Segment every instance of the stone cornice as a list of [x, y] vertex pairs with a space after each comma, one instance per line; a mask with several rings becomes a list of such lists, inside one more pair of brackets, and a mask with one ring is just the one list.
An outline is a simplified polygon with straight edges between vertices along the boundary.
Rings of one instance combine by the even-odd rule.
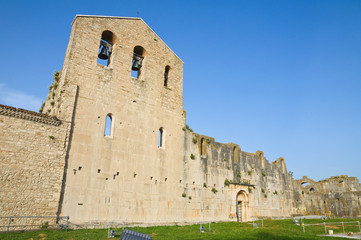
[[12, 107], [0, 104], [0, 115], [4, 115], [6, 116], [18, 118], [31, 121], [42, 123], [50, 125], [59, 126], [62, 122], [54, 116], [51, 116], [44, 114], [19, 108]]

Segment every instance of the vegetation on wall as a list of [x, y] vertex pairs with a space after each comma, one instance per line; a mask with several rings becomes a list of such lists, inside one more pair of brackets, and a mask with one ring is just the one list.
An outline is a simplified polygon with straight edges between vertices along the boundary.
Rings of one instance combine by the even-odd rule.
[[[52, 85], [49, 86], [49, 94], [48, 98], [54, 99], [50, 102], [50, 105], [53, 107], [55, 104], [55, 99], [56, 95], [55, 91], [57, 88], [59, 84], [60, 77], [60, 73], [61, 72], [57, 71], [53, 74], [53, 81]], [[46, 102], [42, 102], [42, 104], [38, 111], [40, 112], [38, 113], [42, 113], [44, 109], [45, 103]], [[47, 112], [47, 114], [51, 112], [51, 109], [47, 109], [46, 114]]]
[[41, 113], [42, 113], [45, 105], [45, 102], [43, 101], [40, 108], [39, 108], [38, 112]]
[[185, 127], [182, 128], [183, 131], [190, 130], [188, 131], [193, 132], [193, 129], [188, 126], [190, 125], [186, 124]]
[[225, 187], [226, 186], [229, 186], [231, 182], [230, 180], [226, 178], [224, 182]]

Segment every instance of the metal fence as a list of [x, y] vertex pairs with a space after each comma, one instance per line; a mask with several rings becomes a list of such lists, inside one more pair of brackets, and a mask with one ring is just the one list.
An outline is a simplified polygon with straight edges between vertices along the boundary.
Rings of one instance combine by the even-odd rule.
[[63, 216], [59, 217], [57, 216], [0, 216], [0, 232], [4, 232], [24, 230], [47, 229], [68, 229], [69, 223], [69, 216]]
[[360, 221], [353, 221], [351, 222], [327, 222], [311, 224], [303, 224], [303, 232], [305, 232], [306, 227], [314, 226], [319, 228], [323, 228], [325, 232], [326, 235], [327, 233], [327, 229], [332, 230], [340, 230], [342, 227], [342, 232], [345, 233], [351, 230], [355, 232], [357, 232], [357, 229], [360, 233], [361, 232], [361, 228]]

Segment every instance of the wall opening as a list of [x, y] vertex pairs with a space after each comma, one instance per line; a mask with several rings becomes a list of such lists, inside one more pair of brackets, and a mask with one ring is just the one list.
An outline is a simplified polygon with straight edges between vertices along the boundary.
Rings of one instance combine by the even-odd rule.
[[238, 158], [237, 149], [235, 145], [233, 148], [233, 150], [234, 162], [238, 162]]
[[204, 155], [205, 154], [204, 147], [204, 138], [201, 138], [200, 145], [200, 155]]
[[107, 30], [102, 33], [100, 44], [99, 47], [98, 58], [97, 63], [102, 64], [100, 65], [108, 66], [110, 63], [111, 56], [113, 45], [113, 33], [110, 31]]
[[164, 142], [163, 135], [163, 128], [161, 128], [163, 127], [159, 128], [159, 132], [158, 143], [158, 147], [163, 147], [164, 145], [163, 140]]
[[164, 87], [168, 87], [168, 80], [170, 67], [168, 65], [165, 67], [164, 76]]
[[133, 51], [133, 55], [131, 71], [131, 76], [134, 78], [139, 78], [141, 73], [141, 69], [144, 57], [144, 48], [140, 46], [136, 46]]
[[238, 193], [236, 199], [236, 213], [237, 221], [240, 222], [244, 222], [249, 220], [249, 214], [248, 216], [249, 211], [248, 200], [248, 196], [246, 192], [242, 190], [239, 192]]
[[112, 130], [112, 118], [111, 114], [108, 114], [106, 117], [106, 121], [105, 125], [104, 136], [111, 136]]

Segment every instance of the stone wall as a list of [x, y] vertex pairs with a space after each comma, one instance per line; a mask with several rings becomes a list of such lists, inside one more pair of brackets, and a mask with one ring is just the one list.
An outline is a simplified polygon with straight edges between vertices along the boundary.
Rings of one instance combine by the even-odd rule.
[[[134, 18], [112, 18], [79, 16], [74, 20], [69, 44], [54, 100], [48, 98], [44, 108], [51, 109], [50, 113], [58, 114], [63, 119], [72, 119], [73, 127], [71, 142], [69, 146], [69, 164], [67, 169], [64, 196], [61, 208], [63, 215], [70, 215], [70, 221], [77, 223], [116, 221], [124, 221], [138, 223], [168, 222], [183, 219], [183, 210], [177, 202], [183, 199], [176, 189], [181, 189], [180, 181], [182, 174], [183, 144], [184, 134], [182, 130], [185, 120], [183, 109], [182, 83], [183, 63], [141, 19]], [[101, 36], [104, 31], [112, 32], [112, 52], [108, 66], [99, 64], [97, 58]], [[138, 46], [145, 48], [140, 77], [131, 77], [131, 68], [134, 48]], [[170, 66], [168, 85], [164, 87], [164, 70], [167, 65]], [[107, 116], [111, 117], [111, 130], [109, 136], [105, 134]], [[67, 94], [71, 85], [78, 87], [77, 94]], [[162, 146], [159, 146], [159, 134], [162, 128]], [[74, 103], [74, 108], [66, 107], [67, 102]], [[54, 101], [53, 107], [50, 101]]]
[[66, 153], [68, 132], [69, 124], [62, 122], [55, 118], [29, 111], [0, 105], [0, 216], [43, 216], [48, 215], [55, 216], [57, 213]]
[[[265, 159], [262, 152], [252, 153], [243, 152], [238, 145], [231, 143], [224, 144], [215, 142], [213, 138], [206, 136], [197, 134], [186, 130], [185, 145], [184, 168], [184, 192], [193, 199], [191, 201], [199, 212], [208, 212], [202, 216], [210, 220], [214, 219], [226, 221], [232, 220], [236, 220], [237, 214], [236, 208], [238, 194], [243, 191], [246, 198], [247, 206], [244, 206], [242, 220], [250, 220], [254, 218], [271, 217], [290, 217], [293, 196], [292, 179], [291, 174], [287, 172], [284, 161], [276, 161], [272, 164]], [[199, 216], [194, 216], [194, 221]]]
[[361, 186], [357, 178], [353, 177], [349, 177], [345, 175], [336, 176], [316, 182], [306, 177], [303, 178], [294, 182], [295, 196], [295, 200], [294, 198], [296, 214], [305, 215], [324, 215], [334, 217], [342, 217], [346, 216], [355, 217], [361, 215]]

